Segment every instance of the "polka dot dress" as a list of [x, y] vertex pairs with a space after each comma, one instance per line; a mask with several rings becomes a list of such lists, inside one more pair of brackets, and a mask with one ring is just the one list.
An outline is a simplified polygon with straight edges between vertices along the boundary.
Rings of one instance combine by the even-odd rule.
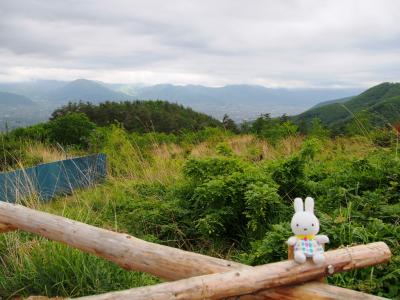
[[311, 257], [316, 253], [323, 253], [324, 251], [322, 246], [316, 241], [315, 241], [313, 237], [312, 238], [305, 236], [306, 237], [299, 238], [294, 247], [294, 251], [300, 251], [304, 253], [307, 257]]

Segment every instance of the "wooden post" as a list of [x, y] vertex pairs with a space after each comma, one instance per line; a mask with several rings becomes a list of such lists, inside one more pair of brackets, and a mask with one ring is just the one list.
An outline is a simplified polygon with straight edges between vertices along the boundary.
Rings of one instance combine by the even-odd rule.
[[164, 283], [149, 287], [145, 287], [116, 292], [108, 293], [101, 295], [78, 298], [84, 300], [114, 300], [133, 299], [137, 300], [154, 299], [164, 300], [181, 299], [218, 299], [251, 293], [266, 289], [288, 285], [297, 284], [313, 280], [327, 274], [328, 265], [331, 274], [369, 266], [389, 261], [391, 255], [390, 250], [386, 244], [382, 242], [378, 242], [365, 245], [361, 245], [348, 248], [344, 248], [326, 252], [326, 264], [321, 266], [316, 265], [309, 261], [303, 264], [298, 264], [292, 260], [284, 261], [255, 267], [248, 269], [236, 270], [220, 273], [200, 276], [168, 283]]

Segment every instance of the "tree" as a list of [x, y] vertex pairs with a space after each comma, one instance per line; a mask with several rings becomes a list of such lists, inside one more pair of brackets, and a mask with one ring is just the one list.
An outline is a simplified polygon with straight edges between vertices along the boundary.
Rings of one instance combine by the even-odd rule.
[[92, 122], [89, 119], [85, 114], [81, 113], [70, 113], [57, 118], [56, 118], [48, 123], [49, 136], [50, 140], [57, 142], [64, 145], [76, 145], [87, 146], [87, 142], [89, 137], [96, 125]]
[[238, 127], [234, 121], [226, 114], [224, 114], [222, 122], [223, 126], [225, 130], [229, 130], [235, 133], [238, 133], [239, 131]]
[[309, 132], [309, 135], [315, 137], [321, 138], [325, 138], [329, 136], [330, 132], [329, 131], [323, 124], [319, 118], [314, 118], [311, 123], [311, 128]]
[[184, 107], [180, 105], [163, 101], [138, 101], [110, 102], [108, 101], [100, 104], [82, 103], [71, 103], [54, 111], [52, 115], [52, 119], [72, 113], [83, 113], [88, 116], [89, 120], [93, 122], [98, 126], [106, 126], [117, 123], [122, 125], [125, 130], [132, 132], [156, 132], [177, 133], [186, 130], [194, 131], [203, 129], [207, 127], [222, 127], [222, 123], [208, 115], [194, 111], [192, 109]]
[[252, 127], [252, 131], [257, 134], [261, 134], [261, 133], [265, 128], [266, 126], [270, 125], [271, 121], [271, 118], [269, 113], [265, 113], [267, 114], [261, 114], [253, 123]]

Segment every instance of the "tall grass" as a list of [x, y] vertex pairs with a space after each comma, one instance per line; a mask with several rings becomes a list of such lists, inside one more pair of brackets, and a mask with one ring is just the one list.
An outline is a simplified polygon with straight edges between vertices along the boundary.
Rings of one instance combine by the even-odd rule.
[[[177, 189], [184, 196], [187, 191], [178, 189], [186, 182], [181, 168], [189, 158], [201, 158], [222, 155], [218, 152], [226, 148], [231, 150], [233, 156], [267, 170], [299, 153], [305, 140], [303, 136], [292, 136], [282, 140], [274, 146], [252, 135], [222, 136], [207, 138], [195, 143], [160, 142], [155, 139], [145, 145], [119, 128], [115, 128], [100, 141], [97, 150], [107, 154], [109, 174], [106, 182], [87, 190], [79, 190], [68, 196], [62, 196], [49, 203], [40, 202], [34, 193], [21, 201], [27, 206], [107, 229], [124, 232], [155, 242], [221, 257], [235, 257], [251, 263], [269, 261], [270, 257], [263, 256], [267, 249], [261, 251], [261, 245], [281, 249], [288, 229], [287, 224], [275, 224], [266, 238], [248, 249], [237, 249], [219, 239], [203, 240], [200, 244], [190, 239], [194, 226], [188, 221], [181, 225], [178, 214], [184, 213], [175, 198]], [[142, 273], [125, 271], [111, 263], [61, 244], [31, 234], [20, 232], [0, 233], [0, 297], [6, 300], [18, 295], [26, 296], [37, 295], [75, 297], [153, 284], [160, 280]], [[352, 194], [351, 188], [333, 190], [331, 181], [347, 180], [343, 168], [376, 152], [387, 151], [375, 146], [371, 140], [360, 137], [342, 138], [320, 140], [320, 150], [306, 168], [307, 172], [312, 175], [312, 189], [321, 196], [321, 201], [331, 201], [334, 193], [342, 193], [335, 198], [339, 202], [331, 204], [335, 209], [321, 215], [322, 229], [327, 231], [336, 245], [345, 245], [353, 243], [366, 243], [382, 237], [394, 248], [398, 247], [395, 234], [388, 231], [388, 226], [375, 221], [363, 228], [359, 223], [362, 218], [359, 212], [365, 203]], [[336, 276], [331, 281], [336, 284], [375, 293], [389, 289], [374, 276], [377, 271], [386, 276], [399, 276], [398, 270], [391, 266], [385, 275], [380, 266], [372, 269]], [[64, 154], [57, 149], [38, 143], [28, 148], [28, 152], [44, 161], [58, 159]], [[358, 278], [365, 277], [364, 272], [372, 272], [370, 285]], [[284, 253], [278, 252], [273, 257], [285, 257]], [[317, 187], [318, 180], [324, 184]], [[23, 167], [25, 162], [20, 162], [19, 166]], [[330, 174], [343, 174], [335, 177]], [[391, 219], [393, 214], [386, 213]]]

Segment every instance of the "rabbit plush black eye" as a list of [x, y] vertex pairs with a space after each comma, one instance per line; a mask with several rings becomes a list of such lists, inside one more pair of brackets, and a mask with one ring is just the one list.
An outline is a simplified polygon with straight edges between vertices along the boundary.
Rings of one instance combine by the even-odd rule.
[[297, 227], [299, 227], [299, 224], [296, 224]]
[[314, 226], [314, 223], [312, 223], [312, 226]]

